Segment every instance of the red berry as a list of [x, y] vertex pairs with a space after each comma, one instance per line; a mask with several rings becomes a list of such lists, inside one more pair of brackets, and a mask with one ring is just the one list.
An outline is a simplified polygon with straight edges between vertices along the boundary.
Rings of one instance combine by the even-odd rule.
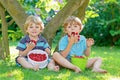
[[77, 35], [78, 35], [78, 32], [74, 33]]
[[36, 46], [37, 42], [34, 40], [30, 40], [30, 42], [33, 42]]
[[74, 36], [75, 34], [75, 32], [73, 32], [70, 34]]
[[35, 61], [43, 61], [47, 59], [46, 55], [44, 54], [39, 53], [41, 54], [33, 53], [31, 53], [29, 56], [29, 58]]
[[80, 39], [80, 35], [78, 35], [78, 42]]
[[73, 56], [76, 58], [85, 58], [82, 56]]

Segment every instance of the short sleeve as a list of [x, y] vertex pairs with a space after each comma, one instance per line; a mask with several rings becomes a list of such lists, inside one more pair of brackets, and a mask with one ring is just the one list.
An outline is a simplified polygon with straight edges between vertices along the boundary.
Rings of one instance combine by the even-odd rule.
[[43, 43], [44, 41], [44, 46], [43, 44], [44, 49], [49, 48], [50, 48], [50, 47], [46, 39], [42, 36], [40, 37], [42, 38], [40, 38]]
[[83, 42], [84, 46], [85, 51], [87, 48], [87, 46], [86, 39], [83, 35], [83, 39], [84, 43]]
[[66, 46], [67, 48], [68, 42], [68, 40], [65, 35], [62, 39], [61, 37], [61, 40], [59, 42], [59, 46], [58, 47], [59, 51], [61, 51], [65, 50]]
[[22, 38], [19, 42], [16, 48], [17, 49], [22, 51], [26, 49], [26, 43], [25, 38]]

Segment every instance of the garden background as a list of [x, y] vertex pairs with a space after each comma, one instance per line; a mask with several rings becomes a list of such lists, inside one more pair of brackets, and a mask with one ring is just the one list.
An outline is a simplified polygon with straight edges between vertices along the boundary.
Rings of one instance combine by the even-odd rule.
[[[120, 0], [99, 0], [101, 1], [95, 0], [0, 0], [0, 80], [34, 80], [32, 79], [39, 80], [120, 80], [120, 62], [119, 58], [120, 54]], [[83, 31], [82, 31], [81, 35], [85, 35], [86, 38], [90, 37], [94, 38], [95, 42], [94, 46], [92, 48], [91, 55], [90, 57], [100, 56], [103, 59], [103, 63], [102, 68], [108, 70], [108, 74], [104, 74], [92, 73], [91, 70], [86, 70], [83, 72], [79, 74], [77, 74], [70, 70], [63, 68], [58, 72], [48, 71], [46, 68], [37, 72], [19, 67], [16, 66], [14, 58], [17, 56], [18, 52], [15, 48], [18, 42], [24, 35], [24, 30], [23, 25], [27, 16], [32, 14], [40, 16], [45, 25], [45, 29], [42, 35], [44, 35], [48, 41], [52, 49], [52, 51], [57, 50], [57, 46], [58, 42], [62, 36], [63, 34], [62, 24], [67, 17], [71, 15], [77, 16], [78, 17], [82, 20], [84, 27]]]

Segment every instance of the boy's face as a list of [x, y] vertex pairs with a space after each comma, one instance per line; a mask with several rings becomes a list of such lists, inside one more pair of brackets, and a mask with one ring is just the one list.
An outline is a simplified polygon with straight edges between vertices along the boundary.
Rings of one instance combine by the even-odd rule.
[[82, 27], [77, 24], [68, 24], [65, 30], [65, 34], [66, 33], [69, 35], [73, 34], [71, 33], [74, 32], [80, 33], [82, 28], [80, 28]]
[[26, 31], [29, 35], [30, 36], [35, 37], [39, 35], [42, 31], [41, 26], [34, 23], [31, 23], [28, 27]]

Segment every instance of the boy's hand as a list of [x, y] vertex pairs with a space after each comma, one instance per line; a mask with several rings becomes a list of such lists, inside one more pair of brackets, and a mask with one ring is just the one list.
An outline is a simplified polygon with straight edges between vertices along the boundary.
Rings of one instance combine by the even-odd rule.
[[78, 36], [74, 35], [72, 35], [68, 38], [69, 40], [69, 42], [73, 44], [77, 42], [78, 42]]
[[94, 39], [92, 38], [88, 38], [87, 41], [87, 47], [91, 47], [94, 43]]
[[78, 33], [76, 32], [72, 32], [70, 36], [69, 34], [69, 42], [73, 43], [77, 43], [80, 39], [80, 37]]
[[35, 46], [35, 43], [33, 42], [31, 42], [27, 44], [27, 48], [28, 50], [32, 50]]

